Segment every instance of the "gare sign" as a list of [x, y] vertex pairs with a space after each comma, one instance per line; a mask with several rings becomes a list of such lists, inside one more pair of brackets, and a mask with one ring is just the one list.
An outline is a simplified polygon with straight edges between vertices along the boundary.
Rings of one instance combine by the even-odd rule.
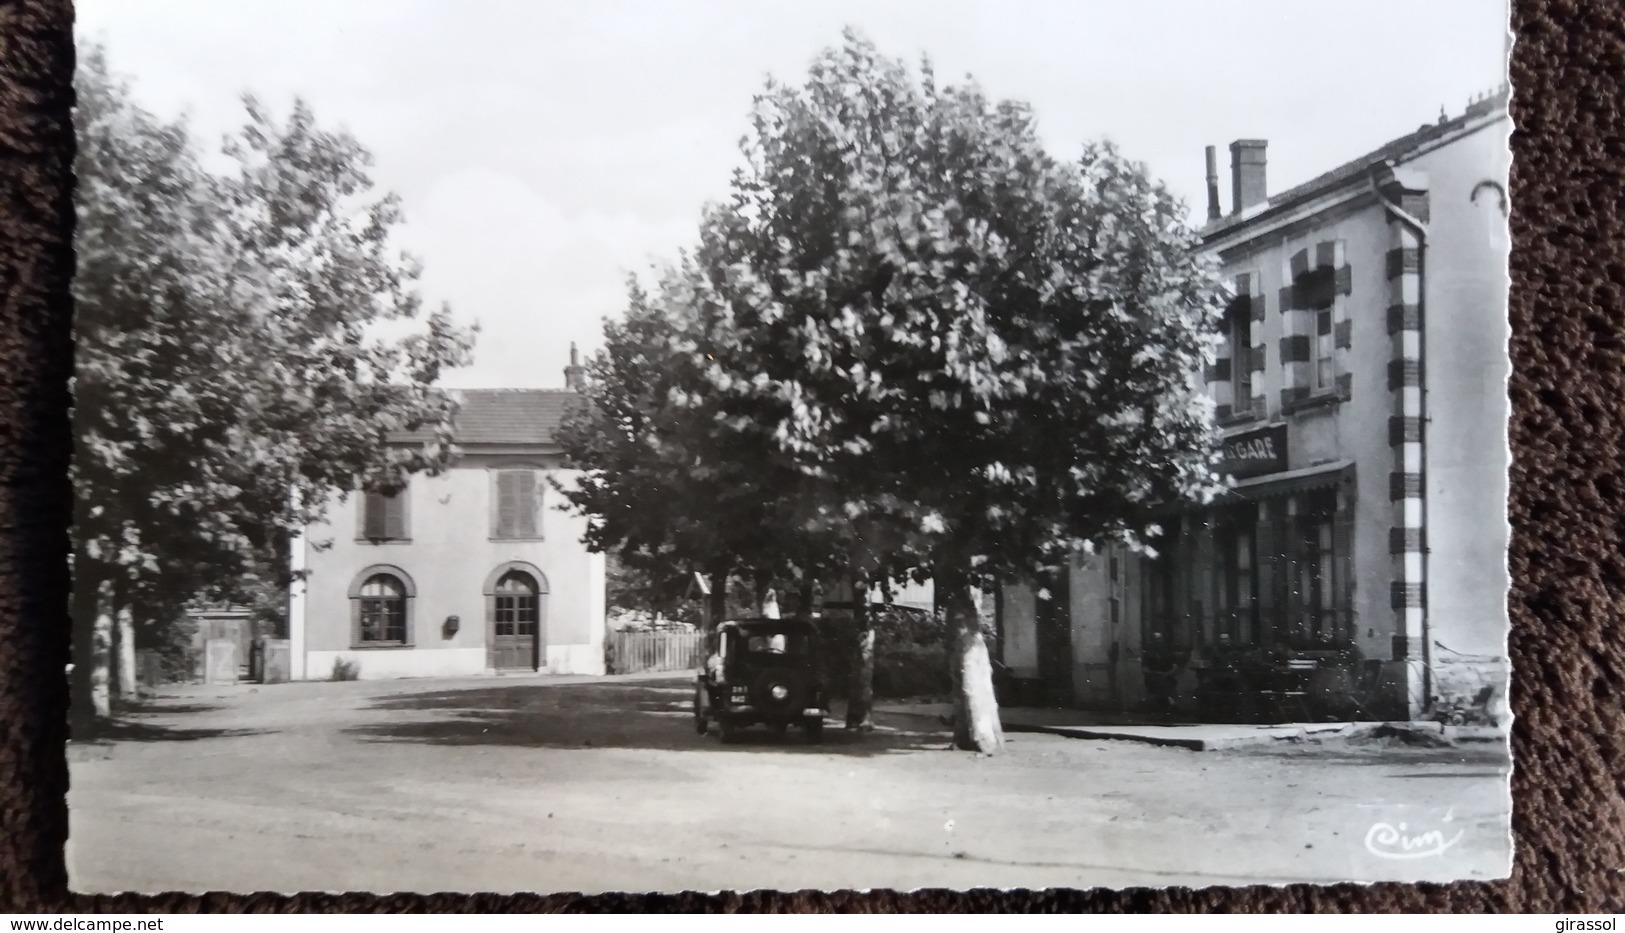
[[1239, 478], [1283, 471], [1287, 468], [1287, 429], [1285, 424], [1268, 426], [1234, 435], [1225, 439], [1222, 446], [1221, 472]]

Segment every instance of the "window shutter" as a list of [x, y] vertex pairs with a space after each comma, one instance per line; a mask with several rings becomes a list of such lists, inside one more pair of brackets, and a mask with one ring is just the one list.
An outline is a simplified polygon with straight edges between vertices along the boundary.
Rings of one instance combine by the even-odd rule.
[[506, 538], [514, 537], [515, 492], [515, 474], [508, 471], [497, 472], [497, 526], [495, 530], [495, 537]]
[[537, 538], [537, 499], [538, 491], [535, 472], [530, 470], [505, 470], [497, 473], [497, 499], [495, 536], [501, 538]]
[[405, 537], [404, 518], [404, 495], [392, 496], [377, 492], [367, 492], [363, 501], [363, 537], [370, 540], [397, 540]]
[[513, 473], [515, 490], [514, 495], [515, 514], [513, 525], [514, 534], [518, 537], [536, 537], [537, 492], [536, 487], [536, 474], [531, 470]]
[[369, 539], [381, 539], [384, 535], [385, 524], [383, 510], [383, 497], [376, 493], [368, 492], [363, 495], [362, 508], [362, 537]]
[[407, 537], [405, 508], [406, 504], [406, 497], [404, 491], [385, 498], [387, 504], [386, 513], [387, 518], [385, 536], [391, 540], [403, 540]]

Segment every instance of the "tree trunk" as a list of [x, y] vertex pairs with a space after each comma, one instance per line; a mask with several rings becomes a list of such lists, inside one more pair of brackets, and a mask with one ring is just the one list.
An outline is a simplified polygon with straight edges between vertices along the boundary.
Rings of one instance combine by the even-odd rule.
[[75, 720], [84, 725], [91, 725], [111, 718], [111, 705], [109, 688], [113, 627], [113, 582], [105, 579], [94, 582], [85, 600], [83, 622], [77, 624], [84, 637], [75, 641]]
[[759, 600], [758, 612], [761, 617], [772, 619], [780, 619], [780, 609], [776, 587], [768, 586], [764, 587], [758, 586]]
[[104, 717], [111, 711], [103, 709], [99, 714], [95, 703], [93, 673], [96, 666], [95, 641], [99, 579], [95, 564], [79, 553], [76, 557], [73, 572], [71, 619], [72, 642], [70, 655], [73, 667], [70, 678], [70, 721], [77, 729], [93, 728], [99, 717]]
[[135, 629], [133, 610], [119, 593], [112, 636], [114, 649], [113, 696], [120, 702], [134, 701], [139, 693], [136, 678]]
[[861, 576], [855, 576], [852, 585], [854, 640], [846, 719], [846, 728], [850, 730], [870, 731], [874, 728], [872, 720], [875, 633], [868, 603], [869, 582]]
[[727, 590], [728, 574], [726, 570], [718, 570], [710, 573], [710, 585], [711, 589], [708, 599], [708, 606], [706, 624], [709, 630], [715, 630], [727, 617]]
[[991, 658], [982, 632], [980, 609], [968, 584], [964, 568], [955, 568], [949, 572], [934, 574], [946, 618], [950, 656], [950, 669], [954, 690], [954, 744], [956, 748], [994, 754], [1003, 747], [1003, 735], [993, 685]]
[[809, 573], [804, 575], [800, 586], [798, 614], [801, 618], [811, 620], [814, 614], [814, 583], [812, 575]]
[[768, 612], [770, 603], [773, 599], [773, 593], [770, 586], [771, 580], [765, 574], [757, 573], [752, 575], [751, 584], [753, 589], [755, 613], [758, 617], [771, 617]]

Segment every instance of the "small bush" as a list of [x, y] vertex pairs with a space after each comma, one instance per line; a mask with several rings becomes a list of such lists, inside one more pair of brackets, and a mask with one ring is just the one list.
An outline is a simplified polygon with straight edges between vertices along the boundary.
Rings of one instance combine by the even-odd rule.
[[330, 677], [331, 681], [354, 681], [359, 679], [359, 663], [342, 658], [335, 658]]
[[[942, 618], [929, 612], [894, 606], [888, 609], [876, 606], [870, 618], [875, 632], [873, 689], [876, 699], [893, 699], [948, 695], [952, 691], [946, 651], [946, 626]], [[855, 643], [855, 628], [848, 618], [832, 618], [820, 624], [820, 639], [827, 682], [832, 694], [843, 697], [849, 692]]]
[[876, 697], [891, 699], [944, 696], [951, 693], [952, 686], [946, 657], [942, 647], [893, 647], [885, 652], [876, 651], [873, 689]]

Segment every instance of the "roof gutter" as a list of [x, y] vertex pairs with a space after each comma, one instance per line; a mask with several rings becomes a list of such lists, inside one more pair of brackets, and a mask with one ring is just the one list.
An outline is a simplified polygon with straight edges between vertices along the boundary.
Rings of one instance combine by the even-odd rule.
[[1391, 169], [1395, 167], [1393, 161], [1384, 161], [1373, 164], [1367, 178], [1371, 192], [1390, 214], [1414, 229], [1425, 245], [1428, 231], [1427, 224], [1406, 211], [1401, 206], [1390, 200], [1383, 194], [1377, 181], [1377, 171], [1384, 169]]
[[1203, 249], [1219, 252], [1266, 237], [1299, 223], [1309, 220], [1321, 214], [1363, 197], [1366, 193], [1356, 186], [1352, 191], [1346, 191], [1319, 202], [1310, 201], [1308, 205], [1275, 218], [1263, 219], [1269, 212], [1268, 208], [1253, 218], [1244, 217], [1222, 229], [1208, 233], [1203, 239]]

